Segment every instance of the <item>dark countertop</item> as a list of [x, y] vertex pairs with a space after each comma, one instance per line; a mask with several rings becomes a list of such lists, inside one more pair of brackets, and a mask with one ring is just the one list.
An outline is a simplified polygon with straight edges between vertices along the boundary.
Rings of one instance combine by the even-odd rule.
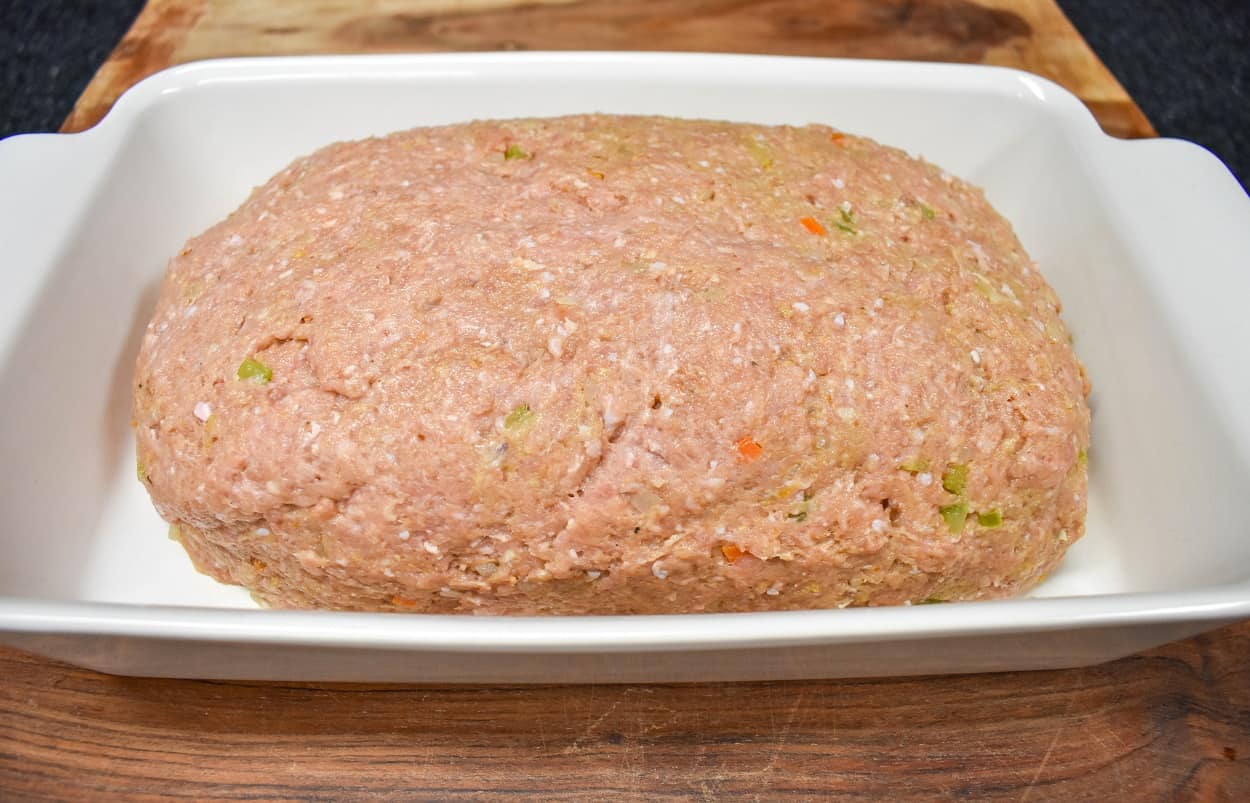
[[[1133, 0], [1059, 0], [1062, 7], [1093, 48], [1130, 93], [1161, 134], [1201, 143], [1222, 158], [1246, 186], [1250, 186], [1250, 3], [1245, 0], [1201, 0], [1189, 3], [1140, 3]], [[56, 131], [81, 92], [143, 6], [142, 0], [0, 0], [0, 138], [18, 132]]]
[[1140, 2], [1136, 0], [1057, 0], [1069, 18], [1150, 119], [1161, 136], [1181, 138], [1202, 144], [1221, 158], [1239, 178], [1244, 187], [1250, 187], [1250, 3], [1245, 0], [1198, 0], [1184, 3]]

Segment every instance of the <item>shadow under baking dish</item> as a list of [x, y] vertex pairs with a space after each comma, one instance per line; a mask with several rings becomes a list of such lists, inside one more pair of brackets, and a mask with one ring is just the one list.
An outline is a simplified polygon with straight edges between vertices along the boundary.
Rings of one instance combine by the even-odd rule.
[[547, 72], [538, 59], [521, 72], [446, 59], [391, 61], [394, 68], [336, 71], [331, 59], [288, 71], [201, 64], [142, 86], [98, 129], [78, 137], [32, 138], [30, 158], [52, 160], [56, 179], [81, 189], [14, 250], [27, 261], [3, 269], [26, 272], [24, 292], [11, 301], [0, 370], [0, 450], [8, 465], [0, 502], [0, 596], [152, 605], [255, 607], [247, 593], [198, 575], [157, 516], [134, 475], [133, 440], [128, 426], [131, 367], [166, 259], [188, 238], [228, 214], [252, 189], [295, 157], [332, 141], [478, 117], [538, 116], [591, 111], [661, 114], [775, 123], [823, 122], [906, 148], [985, 188], [1065, 303], [1065, 316], [1094, 386], [1089, 532], [1035, 596], [1075, 596], [1210, 588], [1250, 577], [1250, 459], [1230, 425], [1230, 406], [1213, 398], [1208, 373], [1181, 334], [1195, 310], [1177, 308], [1142, 268], [1135, 236], [1142, 227], [1169, 226], [1168, 209], [1152, 219], [1127, 220], [1090, 167], [1097, 154], [1082, 147], [1098, 135], [1053, 85], [1003, 70], [972, 81], [954, 68], [910, 66], [918, 81], [885, 80], [846, 65], [783, 74], [763, 60], [750, 70], [629, 68], [576, 74]]

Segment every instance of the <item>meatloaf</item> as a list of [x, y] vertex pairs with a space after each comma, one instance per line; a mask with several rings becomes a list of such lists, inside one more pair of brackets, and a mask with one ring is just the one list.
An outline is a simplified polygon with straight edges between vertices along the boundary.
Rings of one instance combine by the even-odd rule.
[[288, 166], [172, 258], [137, 360], [134, 406], [140, 479], [198, 569], [274, 607], [508, 614], [641, 613], [823, 608], [1007, 597], [1038, 584], [1084, 530], [1089, 387], [1060, 316], [1060, 303], [1011, 230], [975, 187], [899, 150], [820, 125], [779, 127], [650, 117], [588, 115], [433, 126], [327, 147]]

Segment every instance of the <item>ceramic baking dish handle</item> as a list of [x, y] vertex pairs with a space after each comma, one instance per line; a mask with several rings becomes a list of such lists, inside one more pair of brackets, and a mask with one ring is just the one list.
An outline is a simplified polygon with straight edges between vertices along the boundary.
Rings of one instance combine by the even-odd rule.
[[19, 135], [0, 141], [0, 265], [0, 280], [3, 284], [0, 301], [0, 349], [17, 343], [13, 336], [23, 325], [19, 311], [30, 309], [30, 299], [53, 273], [49, 268], [60, 257], [71, 242], [93, 195], [110, 168], [118, 139], [114, 131], [95, 129], [78, 135]]
[[[1205, 148], [1186, 141], [1167, 139], [1123, 141], [1106, 137], [1087, 156], [1087, 168], [1096, 175], [1107, 215], [1133, 222], [1142, 237], [1125, 244], [1157, 298], [1168, 300], [1162, 307], [1166, 321], [1211, 385], [1211, 400], [1217, 411], [1228, 411], [1224, 422], [1237, 437], [1236, 449], [1250, 461], [1250, 418], [1232, 414], [1232, 405], [1244, 406], [1250, 398], [1250, 360], [1245, 356], [1250, 339], [1250, 320], [1244, 300], [1250, 298], [1250, 199], [1226, 166]], [[1228, 304], [1228, 298], [1240, 299], [1243, 303]]]

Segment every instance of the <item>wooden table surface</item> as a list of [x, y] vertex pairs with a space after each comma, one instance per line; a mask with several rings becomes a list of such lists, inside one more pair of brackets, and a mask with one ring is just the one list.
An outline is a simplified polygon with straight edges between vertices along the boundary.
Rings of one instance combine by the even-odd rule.
[[[866, 799], [1250, 800], [1250, 622], [1101, 666], [1060, 671], [937, 678], [732, 684], [535, 687], [362, 686], [157, 680], [110, 677], [0, 648], [0, 800], [49, 799], [421, 799], [535, 797], [541, 799], [839, 798]], [[152, 0], [65, 121], [67, 132], [92, 126], [130, 84], [167, 65], [216, 56], [342, 52], [528, 49], [632, 49], [754, 52], [978, 62], [1022, 67], [1066, 85], [1088, 104], [1108, 132], [1123, 136], [1152, 136], [1149, 122], [1050, 0], [756, 0], [529, 0], [317, 0], [305, 3], [235, 0]]]

